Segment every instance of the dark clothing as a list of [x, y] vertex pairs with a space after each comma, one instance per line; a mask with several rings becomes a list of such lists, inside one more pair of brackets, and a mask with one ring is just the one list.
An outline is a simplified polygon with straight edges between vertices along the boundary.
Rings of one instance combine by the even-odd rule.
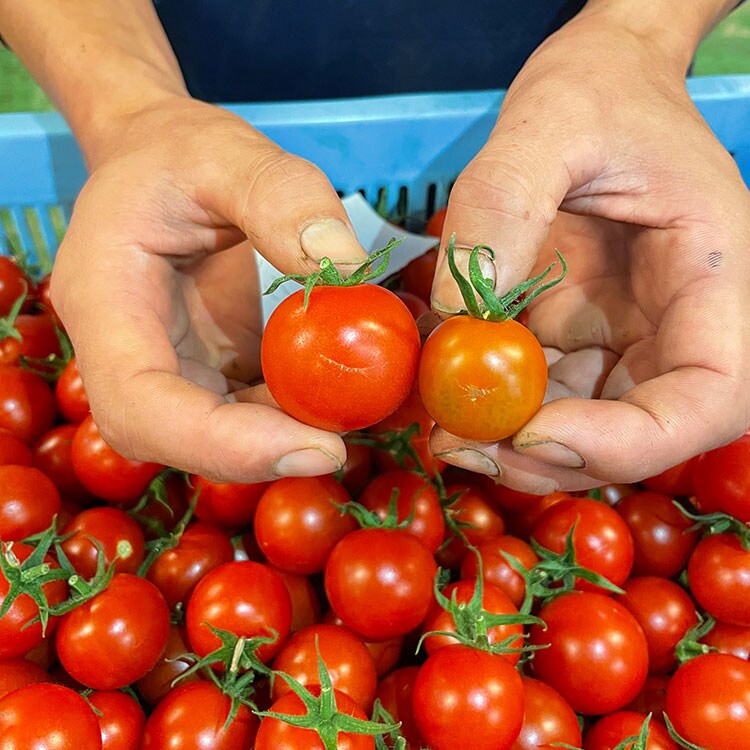
[[198, 98], [214, 102], [322, 99], [386, 94], [491, 89], [506, 87], [537, 45], [581, 9], [585, 0], [380, 0], [371, 3], [366, 0], [243, 0], [155, 0], [155, 5], [181, 65], [191, 93]]

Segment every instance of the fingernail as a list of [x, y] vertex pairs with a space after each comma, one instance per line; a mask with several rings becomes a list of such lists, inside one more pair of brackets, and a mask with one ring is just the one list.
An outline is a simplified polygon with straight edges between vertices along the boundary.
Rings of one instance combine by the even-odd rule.
[[316, 476], [334, 473], [341, 468], [341, 463], [331, 454], [321, 449], [315, 448], [309, 448], [295, 451], [284, 456], [275, 464], [274, 471], [277, 476], [292, 476], [297, 477]]
[[[447, 250], [442, 250], [444, 256], [438, 266], [434, 280], [432, 296], [432, 307], [437, 310], [448, 313], [456, 313], [467, 308], [451, 272], [447, 259]], [[468, 267], [473, 248], [468, 246], [456, 245], [454, 255], [456, 265], [461, 274], [468, 278], [469, 274]], [[493, 288], [496, 281], [496, 268], [488, 253], [484, 250], [480, 250], [478, 254], [479, 265], [483, 275], [492, 280]]]
[[553, 441], [542, 441], [518, 445], [514, 445], [515, 450], [525, 456], [560, 467], [573, 468], [584, 468], [586, 464], [585, 460], [577, 453], [563, 444]]
[[359, 265], [367, 259], [367, 254], [361, 246], [353, 232], [344, 223], [337, 219], [328, 218], [318, 220], [304, 228], [300, 236], [301, 246], [306, 255], [315, 262], [320, 262], [324, 257], [328, 257], [337, 265]]
[[477, 473], [486, 475], [492, 477], [499, 477], [501, 473], [500, 469], [494, 461], [482, 453], [473, 449], [467, 448], [461, 448], [435, 454], [435, 456], [455, 466]]

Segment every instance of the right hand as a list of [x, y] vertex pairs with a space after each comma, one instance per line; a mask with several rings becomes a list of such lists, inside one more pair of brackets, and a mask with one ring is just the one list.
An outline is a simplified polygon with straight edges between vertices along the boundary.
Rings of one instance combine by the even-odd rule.
[[106, 146], [89, 159], [93, 171], [76, 204], [72, 220], [57, 255], [51, 289], [53, 303], [72, 340], [95, 420], [108, 443], [127, 458], [154, 461], [222, 481], [255, 482], [283, 476], [317, 475], [337, 471], [347, 456], [341, 437], [300, 423], [280, 411], [263, 387], [249, 390], [244, 398], [233, 393], [261, 377], [259, 353], [262, 322], [255, 250], [283, 273], [310, 273], [324, 255], [332, 258], [343, 271], [367, 257], [357, 240], [339, 198], [324, 174], [313, 165], [280, 149], [241, 119], [218, 107], [175, 96], [130, 117], [107, 138]]

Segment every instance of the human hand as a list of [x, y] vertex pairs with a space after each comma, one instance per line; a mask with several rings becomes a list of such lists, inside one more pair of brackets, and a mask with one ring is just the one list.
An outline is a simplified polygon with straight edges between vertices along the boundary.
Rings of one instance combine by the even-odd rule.
[[[528, 61], [509, 90], [497, 124], [486, 146], [463, 172], [451, 193], [442, 246], [455, 231], [458, 245], [488, 244], [496, 251], [497, 263], [483, 259], [484, 274], [495, 276], [498, 293], [548, 266], [556, 246], [566, 257], [570, 270], [564, 282], [530, 305], [529, 326], [549, 353], [550, 381], [546, 405], [510, 440], [497, 444], [470, 444], [437, 429], [430, 440], [433, 451], [446, 461], [485, 473], [516, 489], [543, 494], [559, 489], [582, 489], [609, 482], [634, 482], [742, 435], [750, 423], [750, 331], [745, 322], [750, 311], [750, 196], [731, 158], [709, 130], [686, 93], [684, 74], [693, 51], [693, 37], [668, 28], [662, 36], [632, 29], [602, 1], [605, 11], [583, 13], [546, 41]], [[447, 315], [463, 307], [443, 254], [433, 286], [433, 307]]]
[[346, 461], [342, 438], [297, 422], [276, 408], [263, 387], [237, 391], [260, 377], [259, 351], [262, 322], [254, 248], [283, 273], [310, 273], [324, 255], [331, 257], [344, 272], [348, 264], [359, 265], [366, 254], [352, 232], [345, 210], [325, 175], [312, 165], [281, 150], [239, 118], [219, 108], [180, 96], [170, 96], [112, 126], [114, 130], [87, 155], [93, 174], [78, 199], [69, 229], [56, 257], [52, 286], [53, 302], [73, 342], [95, 420], [108, 443], [125, 457], [158, 462], [223, 481], [255, 482], [285, 475], [313, 475], [334, 472]]

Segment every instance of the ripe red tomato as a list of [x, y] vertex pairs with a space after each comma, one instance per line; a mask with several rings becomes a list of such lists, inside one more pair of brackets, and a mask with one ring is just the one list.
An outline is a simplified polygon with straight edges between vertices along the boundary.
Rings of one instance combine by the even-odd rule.
[[[510, 535], [502, 535], [481, 543], [477, 548], [482, 560], [483, 576], [484, 580], [492, 584], [504, 592], [516, 607], [520, 607], [524, 600], [526, 589], [525, 580], [510, 564], [503, 555], [503, 552], [516, 558], [528, 571], [537, 563], [539, 559], [530, 546], [522, 540]], [[465, 555], [461, 565], [461, 577], [467, 579], [477, 578], [478, 572], [478, 561], [475, 553], [469, 549]]]
[[224, 724], [230, 712], [231, 701], [214, 683], [206, 681], [198, 681], [179, 685], [163, 698], [145, 724], [140, 750], [239, 750], [251, 750], [258, 728], [258, 719], [246, 705], [241, 704], [236, 717], [225, 731]]
[[170, 612], [160, 592], [151, 582], [130, 574], [120, 573], [114, 576], [106, 590], [61, 617], [57, 632], [57, 650], [60, 661], [70, 676], [85, 686], [100, 690], [114, 690], [125, 686], [141, 678], [154, 667], [166, 646], [170, 624]]
[[652, 713], [655, 716], [662, 716], [665, 708], [666, 690], [669, 683], [670, 677], [665, 675], [648, 675], [643, 687], [639, 693], [625, 708], [627, 710], [640, 712], [644, 714]]
[[445, 220], [447, 213], [447, 207], [441, 207], [434, 212], [427, 222], [425, 230], [426, 235], [438, 238], [442, 236]]
[[14, 327], [20, 336], [21, 340], [11, 337], [7, 337], [0, 340], [0, 364], [11, 365], [19, 364], [22, 357], [37, 359], [43, 359], [51, 354], [60, 355], [61, 351], [54, 320], [51, 315], [44, 313], [33, 315], [21, 314], [15, 320]]
[[750, 745], [750, 664], [734, 656], [723, 654], [706, 654], [695, 658], [681, 666], [674, 674], [667, 688], [666, 703], [666, 712], [681, 737], [699, 746], [716, 750], [746, 750]]
[[[647, 714], [628, 711], [619, 711], [599, 719], [587, 733], [584, 745], [584, 750], [610, 750], [618, 746], [629, 737], [637, 737], [640, 733]], [[666, 728], [656, 719], [652, 717], [644, 750], [678, 750], [678, 746], [671, 738]], [[624, 750], [631, 750], [636, 743], [632, 742], [626, 746]]]
[[445, 531], [444, 514], [437, 491], [433, 484], [409, 470], [394, 470], [376, 475], [364, 489], [359, 501], [362, 505], [374, 512], [383, 520], [388, 516], [391, 499], [397, 493], [396, 508], [397, 522], [402, 523], [411, 517], [411, 521], [403, 528], [413, 534], [434, 554], [442, 543]]
[[436, 423], [449, 432], [463, 439], [490, 442], [499, 441], [516, 433], [541, 407], [547, 384], [547, 365], [541, 345], [529, 330], [516, 321], [491, 322], [466, 316], [455, 316], [443, 322], [432, 332], [423, 345], [419, 368], [419, 390], [426, 409]]
[[273, 568], [285, 584], [291, 600], [292, 610], [290, 633], [295, 633], [304, 628], [320, 621], [321, 617], [321, 605], [319, 597], [310, 579], [306, 576], [291, 573]]
[[289, 634], [291, 622], [291, 601], [286, 586], [277, 573], [268, 566], [251, 561], [238, 561], [224, 564], [214, 569], [200, 580], [189, 599], [186, 616], [186, 625], [189, 641], [195, 652], [202, 658], [221, 646], [221, 640], [210, 630], [209, 625], [248, 638], [277, 634], [277, 639], [272, 643], [261, 645], [255, 652], [261, 661], [267, 662], [278, 652]]
[[622, 585], [626, 594], [616, 597], [634, 616], [643, 630], [648, 644], [650, 673], [664, 673], [672, 671], [675, 666], [675, 648], [690, 628], [697, 624], [696, 605], [688, 594], [677, 584], [667, 579], [650, 576], [632, 578]]
[[88, 416], [90, 408], [87, 394], [77, 366], [76, 358], [72, 357], [61, 373], [55, 385], [55, 396], [59, 410], [67, 422], [78, 425]]
[[107, 507], [95, 507], [83, 511], [76, 516], [63, 529], [63, 535], [74, 534], [60, 545], [79, 575], [88, 580], [95, 576], [99, 554], [93, 540], [97, 540], [103, 549], [105, 563], [108, 568], [114, 562], [116, 572], [129, 573], [136, 573], [145, 556], [145, 540], [140, 527], [128, 514], [119, 509]]
[[750, 627], [734, 626], [719, 622], [716, 622], [712, 629], [701, 640], [701, 642], [711, 647], [716, 649], [720, 652], [733, 655], [745, 660], [750, 660]]
[[624, 497], [615, 507], [628, 525], [634, 542], [634, 558], [632, 575], [653, 575], [669, 578], [676, 576], [685, 566], [701, 534], [695, 531], [688, 531], [694, 523], [677, 509], [671, 496], [655, 492], [640, 492]]
[[[284, 644], [274, 660], [273, 669], [288, 674], [304, 686], [320, 685], [318, 671], [318, 651], [328, 670], [334, 689], [347, 694], [367, 713], [371, 710], [376, 691], [377, 677], [373, 661], [361, 638], [345, 627], [330, 624], [320, 623], [308, 627], [291, 636]], [[274, 678], [271, 698], [275, 701], [292, 690], [284, 678]]]
[[411, 293], [423, 300], [426, 304], [430, 304], [431, 291], [437, 262], [437, 248], [432, 248], [408, 263], [400, 272], [401, 280], [401, 285], [404, 291]]
[[[619, 587], [627, 579], [632, 567], [634, 552], [633, 541], [627, 525], [617, 512], [603, 503], [587, 498], [572, 498], [558, 503], [544, 511], [535, 524], [531, 533], [532, 538], [542, 546], [556, 553], [564, 553], [567, 537], [574, 526], [573, 543], [577, 563], [582, 566], [604, 577]], [[576, 582], [576, 588], [583, 590], [600, 591], [600, 587], [579, 578]]]
[[339, 480], [348, 491], [352, 497], [357, 497], [369, 479], [372, 470], [373, 452], [369, 446], [353, 442], [344, 437], [347, 451], [347, 459], [338, 476]]
[[[30, 624], [39, 614], [38, 606], [28, 594], [21, 594], [14, 601], [8, 610], [0, 619], [0, 659], [21, 657], [42, 642], [43, 636], [41, 622]], [[65, 580], [54, 580], [43, 585], [42, 590], [49, 605], [59, 604], [66, 599], [68, 590]], [[12, 553], [21, 564], [32, 554], [33, 548], [23, 543], [13, 543]], [[9, 590], [9, 585], [4, 575], [0, 575], [0, 605], [1, 607]], [[57, 618], [51, 617], [48, 622], [46, 632], [49, 637], [57, 625]], [[45, 555], [44, 562], [54, 568], [60, 567], [51, 556]], [[3, 544], [0, 548], [2, 554], [8, 555], [9, 545]]]
[[353, 516], [337, 507], [352, 500], [345, 488], [330, 476], [314, 477], [292, 477], [279, 479], [269, 485], [259, 501], [254, 524], [254, 531], [259, 548], [272, 565], [289, 572], [307, 575], [322, 571], [331, 552], [340, 539], [358, 527]]
[[33, 462], [31, 451], [29, 447], [18, 437], [6, 429], [0, 429], [0, 465], [22, 465], [31, 466]]
[[648, 646], [641, 627], [631, 613], [621, 604], [608, 596], [591, 592], [572, 592], [563, 595], [544, 606], [538, 614], [547, 624], [546, 631], [539, 625], [531, 625], [529, 643], [536, 645], [551, 645], [536, 652], [532, 664], [534, 675], [556, 689], [577, 712], [589, 715], [600, 715], [620, 709], [629, 703], [641, 690], [648, 672]]
[[139, 750], [145, 719], [143, 710], [134, 698], [121, 691], [99, 691], [91, 694], [88, 698], [90, 704], [100, 713], [97, 717], [101, 732], [102, 742], [102, 750]]
[[128, 507], [135, 504], [144, 492], [149, 484], [163, 468], [159, 464], [128, 460], [112, 449], [103, 439], [91, 415], [88, 415], [78, 427], [72, 445], [72, 461], [75, 472], [84, 487], [94, 495], [110, 503]]
[[[22, 295], [33, 291], [33, 281], [12, 258], [5, 256], [0, 256], [0, 316], [8, 316], [14, 304]], [[32, 296], [28, 295], [21, 309], [26, 310], [32, 306], [33, 300]]]
[[0, 539], [6, 542], [18, 541], [49, 528], [55, 515], [60, 511], [61, 503], [58, 490], [50, 479], [35, 467], [7, 465], [0, 467]]
[[413, 534], [398, 529], [367, 528], [350, 533], [337, 544], [327, 562], [324, 575], [325, 590], [331, 605], [345, 625], [369, 640], [384, 640], [406, 634], [421, 623], [433, 598], [433, 580], [437, 572], [437, 566], [430, 552]]
[[234, 547], [227, 533], [209, 524], [198, 522], [187, 527], [176, 546], [163, 552], [152, 564], [146, 574], [147, 579], [156, 585], [164, 597], [170, 609], [174, 609], [179, 603], [186, 604], [197, 583], [210, 571], [234, 559]]
[[415, 321], [404, 304], [390, 291], [371, 283], [348, 287], [317, 287], [312, 290], [306, 311], [303, 306], [304, 290], [299, 290], [282, 302], [268, 320], [261, 344], [261, 358], [264, 377], [269, 390], [284, 411], [300, 421], [323, 429], [342, 432], [369, 427], [394, 412], [409, 395], [415, 378], [420, 346], [420, 337]]
[[569, 500], [573, 497], [570, 493], [562, 491], [556, 491], [547, 495], [541, 496], [531, 496], [539, 498], [536, 503], [524, 504], [518, 511], [505, 513], [509, 532], [523, 539], [529, 539], [531, 532], [535, 523], [547, 509], [561, 502]]
[[[185, 635], [180, 627], [173, 624], [170, 628], [167, 643], [163, 652], [156, 664], [149, 672], [137, 681], [138, 692], [145, 702], [151, 706], [155, 706], [172, 688], [172, 682], [190, 668], [192, 662], [179, 658], [191, 652]], [[201, 679], [195, 674], [179, 680], [181, 685]]]
[[48, 683], [28, 685], [5, 696], [0, 702], [0, 740], [3, 750], [29, 749], [40, 750], [102, 750], [102, 741], [99, 724], [95, 714], [84, 698], [70, 688]]
[[434, 750], [454, 750], [458, 748], [471, 748], [475, 750], [510, 750], [521, 731], [524, 713], [524, 690], [520, 675], [508, 661], [491, 653], [460, 645], [449, 645], [434, 652], [421, 667], [415, 683], [413, 697], [414, 714], [418, 728], [428, 746]]
[[534, 750], [554, 747], [556, 743], [565, 743], [579, 748], [582, 738], [581, 731], [576, 714], [564, 698], [555, 690], [544, 682], [528, 677], [522, 677], [525, 700], [525, 711], [522, 729], [511, 750]]
[[693, 476], [695, 467], [699, 457], [694, 457], [666, 470], [658, 475], [644, 479], [641, 483], [649, 490], [668, 495], [689, 497], [694, 494], [694, 485]]
[[33, 465], [49, 477], [54, 483], [63, 499], [84, 504], [91, 504], [92, 496], [83, 486], [74, 471], [72, 460], [72, 443], [77, 429], [75, 425], [66, 424], [54, 427], [42, 435], [33, 446]]
[[227, 483], [213, 482], [197, 475], [191, 475], [190, 483], [198, 495], [194, 513], [197, 519], [230, 531], [236, 531], [246, 527], [252, 523], [260, 497], [267, 487], [269, 483]]
[[419, 750], [424, 745], [414, 717], [413, 698], [414, 686], [419, 670], [419, 666], [406, 666], [395, 670], [382, 679], [377, 688], [376, 696], [380, 701], [383, 707], [396, 722], [401, 722], [400, 733], [407, 743], [407, 750]]
[[430, 312], [430, 308], [427, 302], [415, 294], [405, 291], [395, 291], [396, 296], [405, 304], [414, 319], [418, 321], [421, 316]]
[[[263, 717], [255, 740], [255, 750], [321, 750], [323, 745], [317, 732], [311, 729], [300, 728], [272, 717]], [[336, 750], [374, 750], [376, 744], [372, 736], [341, 731], [337, 737]], [[278, 713], [290, 715], [304, 715], [306, 710], [301, 700], [295, 693], [289, 692], [273, 703], [270, 710]], [[352, 698], [337, 690], [333, 692], [338, 712], [365, 721], [367, 716]], [[315, 695], [319, 695], [320, 689], [316, 686], [310, 686], [309, 691]]]
[[6, 659], [0, 660], [0, 699], [12, 692], [27, 685], [42, 683], [51, 681], [50, 675], [41, 667], [28, 659]]
[[720, 512], [733, 516], [744, 523], [750, 522], [750, 434], [746, 434], [729, 444], [703, 454], [697, 459], [694, 469], [693, 476], [696, 500], [701, 512], [705, 514]]
[[55, 418], [56, 408], [54, 396], [50, 388], [42, 377], [28, 370], [12, 365], [0, 365], [0, 429], [8, 430], [29, 445], [51, 428]]

